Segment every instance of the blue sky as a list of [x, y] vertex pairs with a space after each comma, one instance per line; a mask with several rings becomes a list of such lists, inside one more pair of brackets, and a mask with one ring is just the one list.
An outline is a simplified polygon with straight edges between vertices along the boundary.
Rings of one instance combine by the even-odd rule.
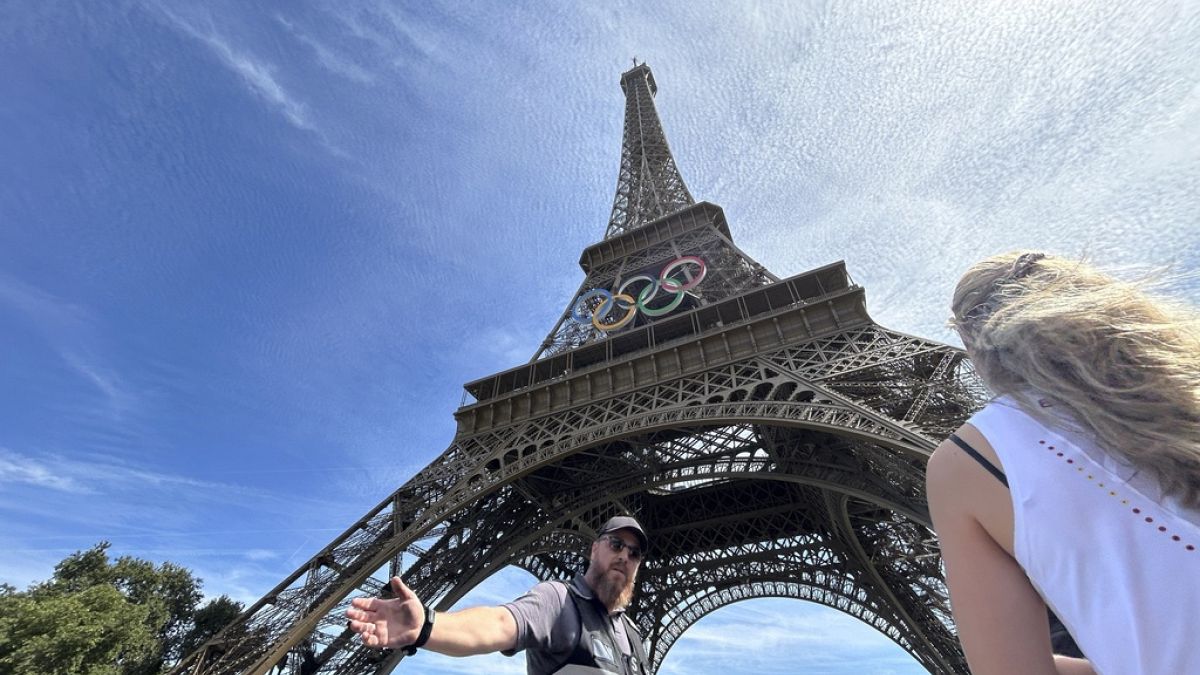
[[[1200, 267], [1200, 12], [1194, 3], [1116, 2], [718, 3], [599, 3], [138, 2], [11, 2], [0, 5], [0, 580], [21, 586], [49, 575], [54, 561], [106, 538], [117, 552], [185, 564], [204, 578], [206, 592], [253, 601], [448, 446], [463, 383], [528, 360], [579, 284], [578, 253], [603, 235], [615, 187], [623, 101], [617, 78], [635, 56], [650, 63], [659, 85], [658, 109], [684, 177], [695, 197], [722, 205], [739, 246], [781, 277], [844, 258], [878, 321], [895, 329], [951, 341], [943, 325], [951, 285], [966, 264], [982, 255], [1019, 247], [1090, 257], [1116, 268], [1170, 267], [1186, 276]], [[833, 612], [798, 602], [760, 600], [721, 609], [695, 626], [668, 656], [663, 672], [916, 672], [916, 664], [874, 631]], [[497, 601], [518, 595], [531, 578], [515, 569], [494, 577], [463, 602]], [[435, 673], [523, 667], [520, 659], [458, 662], [421, 655]], [[1170, 283], [1171, 292], [1195, 298], [1194, 276]], [[731, 631], [754, 639], [727, 645]]]

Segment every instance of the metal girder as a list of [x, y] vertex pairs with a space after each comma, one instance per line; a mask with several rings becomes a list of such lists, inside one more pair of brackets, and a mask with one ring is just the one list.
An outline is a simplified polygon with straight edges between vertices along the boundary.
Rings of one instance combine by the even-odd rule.
[[[707, 405], [723, 414], [710, 416], [688, 403], [688, 397], [644, 395], [632, 397], [645, 411], [624, 421], [642, 420], [642, 425], [607, 425], [615, 432], [600, 435], [585, 447], [546, 449], [546, 457], [519, 476], [496, 476], [496, 487], [469, 500], [446, 499], [433, 504], [429, 527], [422, 527], [418, 510], [383, 512], [363, 519], [342, 542], [312, 560], [302, 582], [277, 594], [255, 616], [241, 642], [244, 648], [271, 637], [266, 628], [284, 628], [289, 614], [297, 624], [314, 603], [285, 602], [285, 598], [337, 598], [326, 614], [334, 618], [314, 624], [312, 630], [330, 630], [324, 641], [334, 645], [341, 636], [332, 634], [347, 595], [372, 589], [370, 560], [387, 560], [433, 531], [439, 535], [403, 576], [421, 596], [447, 606], [496, 569], [512, 563], [532, 568], [540, 554], [544, 570], [563, 571], [543, 558], [554, 550], [555, 541], [576, 551], [589, 537], [562, 528], [567, 522], [596, 521], [631, 505], [646, 521], [665, 549], [686, 557], [705, 550], [704, 538], [674, 532], [713, 532], [718, 521], [733, 524], [729, 532], [762, 532], [746, 525], [772, 500], [750, 486], [760, 480], [795, 484], [872, 504], [880, 513], [899, 514], [914, 522], [924, 522], [920, 451], [881, 424], [862, 426], [872, 416], [866, 409], [851, 416], [843, 405], [754, 401], [753, 389], [745, 401]], [[762, 365], [749, 363], [694, 382], [683, 390], [724, 399], [755, 381], [763, 383]], [[698, 498], [675, 519], [667, 517], [664, 498]], [[350, 644], [338, 662], [375, 664], [361, 648]], [[412, 522], [402, 537], [391, 537], [383, 523]], [[384, 504], [402, 504], [407, 485]], [[715, 515], [701, 518], [700, 504], [711, 504]], [[779, 414], [792, 407], [812, 412], [798, 416]], [[774, 386], [757, 388], [761, 397], [780, 391]], [[767, 430], [773, 454], [768, 456], [762, 430]], [[365, 541], [388, 548], [382, 557]], [[809, 589], [796, 596], [821, 599]], [[726, 547], [708, 548], [719, 557]], [[304, 644], [322, 641], [306, 635]], [[699, 530], [690, 526], [692, 520], [706, 527]], [[540, 424], [543, 433], [557, 426]], [[660, 642], [668, 650], [674, 639]], [[752, 409], [770, 403], [753, 416]], [[879, 623], [875, 612], [867, 623]]]
[[[282, 653], [314, 644], [342, 645], [339, 615], [347, 595], [379, 588], [369, 575], [417, 542], [437, 534], [403, 575], [422, 597], [452, 602], [490, 572], [510, 563], [535, 568], [540, 554], [543, 573], [561, 572], [564, 566], [546, 561], [550, 549], [543, 545], [536, 551], [496, 546], [501, 539], [537, 541], [561, 527], [632, 507], [652, 522], [654, 499], [693, 491], [742, 490], [747, 502], [717, 501], [731, 523], [756, 510], [759, 499], [744, 480], [749, 477], [796, 483], [869, 503], [881, 514], [901, 514], [912, 522], [925, 522], [920, 458], [934, 442], [893, 419], [821, 385], [814, 373], [865, 374], [864, 382], [876, 382], [878, 372], [927, 352], [880, 329], [863, 330], [842, 338], [822, 340], [833, 354], [808, 346], [718, 368], [503, 428], [457, 439], [449, 460], [462, 462], [456, 481], [418, 475], [310, 562], [301, 573], [252, 609], [240, 632], [223, 636], [224, 655], [205, 660], [214, 668], [194, 672], [226, 672], [244, 669], [254, 650], [274, 639], [288, 646]], [[339, 656], [329, 655], [330, 672], [356, 672], [355, 667], [381, 664], [352, 643]], [[794, 583], [795, 596], [842, 607], [844, 602]], [[876, 370], [862, 365], [860, 361], [872, 352], [880, 357]], [[840, 372], [836, 365], [848, 352], [856, 367]], [[855, 613], [874, 626], [882, 613]], [[925, 643], [906, 637], [905, 649], [920, 650]], [[654, 649], [669, 649], [675, 638], [663, 639]], [[960, 419], [970, 411], [969, 400], [957, 409]], [[941, 662], [955, 663], [951, 652]]]

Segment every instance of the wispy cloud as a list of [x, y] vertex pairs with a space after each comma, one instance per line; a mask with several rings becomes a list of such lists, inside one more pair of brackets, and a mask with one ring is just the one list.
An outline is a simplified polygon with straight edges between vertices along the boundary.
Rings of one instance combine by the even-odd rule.
[[91, 318], [90, 313], [80, 305], [65, 300], [13, 277], [0, 274], [0, 307], [6, 306], [30, 318], [37, 329], [47, 335], [58, 336], [77, 329]]
[[6, 308], [23, 318], [33, 329], [42, 335], [46, 345], [56, 352], [70, 371], [91, 385], [103, 397], [103, 402], [95, 406], [93, 412], [112, 420], [121, 420], [138, 407], [140, 397], [116, 369], [108, 365], [101, 348], [96, 316], [83, 306], [69, 301], [12, 277], [0, 275], [0, 317]]
[[91, 492], [86, 486], [76, 481], [74, 477], [60, 474], [53, 466], [33, 457], [22, 455], [6, 448], [0, 447], [0, 484], [25, 484], [54, 491], [84, 494]]
[[339, 55], [332, 49], [308, 34], [302, 31], [292, 22], [278, 14], [274, 16], [276, 21], [286, 28], [293, 37], [313, 50], [319, 63], [332, 72], [362, 84], [370, 84], [375, 81], [375, 77], [372, 73], [348, 59]]
[[491, 327], [483, 329], [478, 337], [471, 340], [469, 352], [479, 360], [495, 366], [497, 370], [504, 370], [527, 362], [532, 356], [543, 336], [538, 326], [526, 325], [512, 328]]
[[[713, 614], [709, 620], [695, 626], [685, 634], [694, 649], [724, 651], [736, 649], [758, 652], [775, 649], [786, 645], [809, 644], [829, 644], [835, 639], [848, 649], [866, 649], [878, 644], [867, 632], [847, 630], [853, 627], [867, 627], [854, 619], [839, 612], [830, 617], [829, 612], [816, 605], [790, 601], [791, 611], [781, 612], [763, 609], [762, 605], [749, 602], [721, 614]], [[733, 622], [748, 628], [745, 635], [732, 634], [728, 629]]]
[[311, 131], [317, 130], [309, 119], [306, 106], [290, 94], [275, 78], [275, 67], [235, 48], [221, 36], [211, 24], [203, 29], [161, 5], [158, 9], [180, 30], [204, 44], [219, 59], [222, 64], [240, 76], [244, 84], [255, 94], [271, 105], [296, 127]]
[[391, 69], [411, 85], [435, 77], [434, 73], [454, 68], [484, 46], [476, 42], [466, 41], [453, 31], [446, 30], [447, 25], [430, 16], [445, 17], [432, 7], [422, 7], [420, 11], [414, 11], [415, 5], [410, 6], [381, 0], [353, 7], [343, 4], [330, 6], [325, 9], [350, 35], [370, 45], [376, 57], [373, 61]]
[[[52, 490], [80, 494], [98, 494], [121, 495], [133, 491], [144, 494], [149, 491], [171, 491], [188, 490], [209, 493], [215, 498], [224, 500], [237, 496], [247, 496], [257, 491], [235, 485], [202, 480], [183, 475], [163, 472], [140, 467], [116, 458], [99, 456], [88, 458], [49, 454], [31, 455], [0, 447], [0, 482], [20, 482]], [[177, 498], [183, 498], [182, 494], [176, 493]]]
[[417, 18], [410, 12], [406, 12], [404, 6], [386, 2], [379, 2], [376, 6], [378, 13], [387, 21], [400, 37], [403, 43], [416, 50], [422, 59], [432, 59], [440, 55], [444, 57], [438, 46], [438, 41], [434, 33], [421, 29]]
[[389, 39], [369, 24], [360, 19], [356, 12], [347, 11], [340, 7], [333, 7], [328, 10], [329, 14], [353, 36], [371, 44], [376, 48], [382, 50], [388, 50], [393, 45]]
[[[198, 19], [189, 19], [160, 4], [155, 7], [175, 28], [204, 45], [222, 65], [235, 74], [251, 94], [263, 101], [295, 128], [308, 132], [326, 152], [342, 160], [352, 159], [351, 155], [336, 143], [322, 126], [317, 124], [309, 106], [284, 85], [277, 65], [238, 45], [218, 30], [211, 16]], [[339, 58], [332, 51], [309, 39], [305, 42], [318, 51], [318, 58], [326, 67], [347, 77], [360, 78], [370, 74], [351, 63]]]
[[[130, 553], [153, 560], [169, 560], [187, 565], [208, 582], [206, 587], [212, 594], [227, 594], [246, 603], [277, 580], [281, 561], [293, 550], [300, 561], [341, 530], [342, 521], [350, 519], [330, 500], [234, 483], [202, 479], [111, 456], [18, 451], [0, 446], [0, 520], [6, 524], [0, 535], [0, 580], [21, 586], [48, 575], [57, 559], [102, 540], [113, 542], [115, 555]], [[215, 509], [233, 509], [238, 516], [217, 521], [204, 517]], [[296, 560], [281, 565], [290, 570]]]
[[[196, 478], [107, 455], [68, 455], [47, 452], [31, 453], [0, 447], [0, 518], [12, 527], [0, 537], [0, 549], [6, 537], [20, 537], [19, 544], [9, 541], [6, 548], [24, 550], [63, 541], [92, 542], [102, 539], [138, 544], [141, 549], [190, 559], [202, 556], [228, 557], [230, 565], [248, 562], [256, 567], [269, 566], [293, 551], [302, 558], [312, 553], [309, 549], [338, 533], [351, 516], [336, 495], [321, 497], [271, 489], [271, 485], [251, 485]], [[216, 509], [235, 509], [240, 515], [225, 521], [206, 520], [205, 515]], [[302, 539], [315, 542], [303, 550], [297, 549], [296, 542]]]
[[119, 420], [125, 417], [126, 413], [136, 408], [139, 399], [131, 387], [126, 384], [116, 372], [83, 358], [79, 353], [64, 350], [61, 355], [68, 366], [96, 388], [106, 399], [108, 410], [115, 419]]
[[271, 560], [277, 558], [281, 554], [277, 551], [262, 549], [251, 549], [245, 552], [245, 556], [248, 560], [255, 561]]
[[734, 672], [787, 673], [859, 673], [867, 663], [871, 673], [917, 673], [924, 672], [913, 658], [898, 651], [890, 640], [866, 624], [836, 610], [805, 601], [776, 599], [760, 599], [736, 603], [714, 612], [687, 630], [668, 655], [661, 672], [671, 674], [730, 668]]

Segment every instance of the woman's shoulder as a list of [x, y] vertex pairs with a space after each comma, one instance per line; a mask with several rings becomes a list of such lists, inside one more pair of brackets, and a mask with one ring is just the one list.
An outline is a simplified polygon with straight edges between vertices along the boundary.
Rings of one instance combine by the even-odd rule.
[[[964, 450], [964, 445], [1003, 472], [1003, 465], [988, 438], [974, 423], [974, 417], [937, 446], [929, 459], [926, 473], [927, 485], [931, 487], [937, 484], [942, 489], [953, 489], [971, 485], [979, 476], [982, 464]], [[990, 480], [996, 480], [989, 475]]]

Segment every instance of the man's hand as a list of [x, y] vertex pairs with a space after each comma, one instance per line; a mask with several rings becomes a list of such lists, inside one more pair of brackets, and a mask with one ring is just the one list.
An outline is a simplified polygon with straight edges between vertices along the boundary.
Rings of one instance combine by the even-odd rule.
[[[376, 648], [401, 648], [415, 643], [425, 622], [425, 610], [419, 598], [396, 576], [390, 581], [395, 597], [390, 599], [372, 598], [355, 598], [346, 612], [352, 630], [359, 634], [365, 646]], [[464, 656], [515, 648], [518, 629], [512, 612], [502, 607], [476, 607], [459, 611], [439, 613], [437, 621], [424, 648], [436, 652], [452, 656]]]
[[392, 577], [390, 584], [395, 595], [393, 599], [369, 598], [355, 598], [346, 612], [352, 630], [358, 633], [366, 646], [377, 648], [396, 648], [411, 645], [417, 640], [425, 620], [425, 611], [420, 600], [410, 588], [405, 585], [399, 577]]

